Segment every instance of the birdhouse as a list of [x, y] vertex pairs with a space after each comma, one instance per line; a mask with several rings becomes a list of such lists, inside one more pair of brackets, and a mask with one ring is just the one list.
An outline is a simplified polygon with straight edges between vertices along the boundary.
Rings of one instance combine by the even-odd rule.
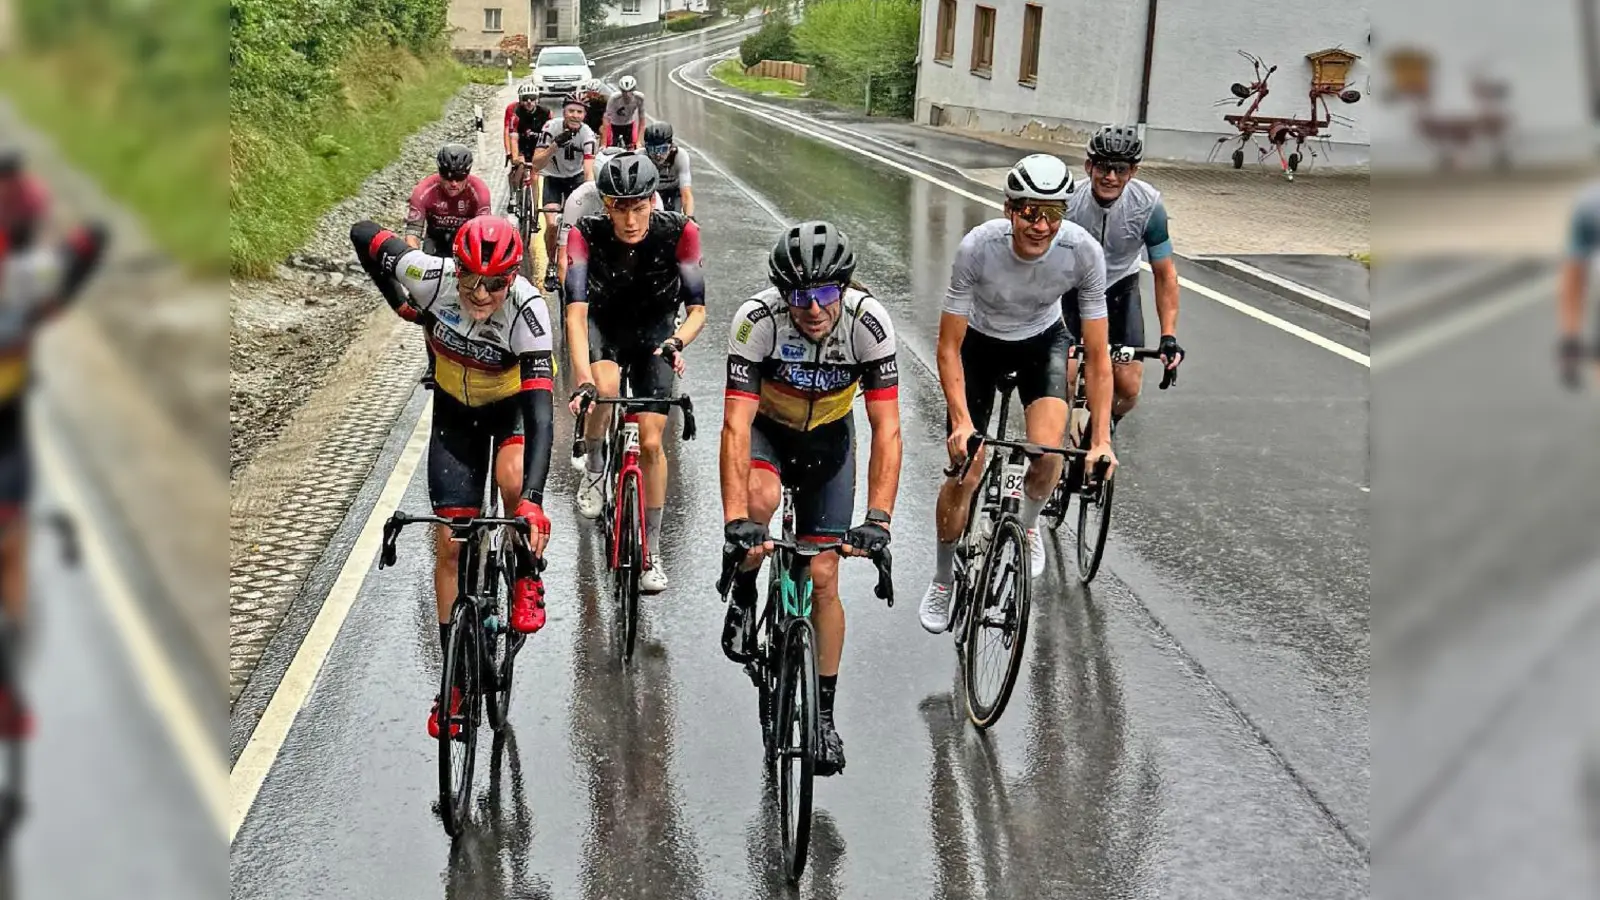
[[1426, 51], [1416, 48], [1400, 47], [1390, 52], [1385, 61], [1389, 71], [1390, 91], [1392, 96], [1425, 99], [1431, 94], [1431, 76], [1434, 64], [1432, 55]]
[[1346, 87], [1350, 66], [1361, 57], [1339, 48], [1332, 48], [1306, 55], [1312, 67], [1312, 89], [1320, 92], [1337, 93]]

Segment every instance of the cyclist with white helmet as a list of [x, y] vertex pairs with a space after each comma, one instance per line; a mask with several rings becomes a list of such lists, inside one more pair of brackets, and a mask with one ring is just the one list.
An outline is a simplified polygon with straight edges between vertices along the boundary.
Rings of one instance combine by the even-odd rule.
[[[957, 252], [940, 325], [936, 360], [947, 407], [948, 452], [952, 462], [964, 461], [969, 437], [988, 428], [1000, 377], [1016, 372], [1017, 390], [1025, 411], [1027, 441], [1053, 446], [1061, 445], [1068, 414], [1066, 367], [1070, 340], [1061, 312], [1061, 297], [1075, 289], [1089, 368], [1089, 404], [1095, 415], [1089, 461], [1104, 458], [1114, 468], [1107, 412], [1113, 400], [1105, 298], [1105, 261], [1100, 244], [1080, 226], [1065, 220], [1068, 198], [1075, 188], [1069, 167], [1057, 157], [1034, 153], [1018, 162], [1006, 176], [1004, 216], [978, 225], [964, 237]], [[946, 479], [938, 494], [936, 522], [937, 552], [935, 574], [923, 598], [919, 616], [923, 628], [936, 634], [948, 629], [956, 547], [965, 526], [968, 504], [983, 474], [980, 460], [964, 480]], [[1058, 480], [1062, 459], [1054, 454], [1032, 460], [1025, 480], [1022, 518], [1030, 541], [1033, 578], [1043, 572], [1043, 543], [1038, 530], [1039, 513]]]
[[[520, 187], [525, 181], [536, 189], [537, 166], [530, 166], [529, 162], [538, 148], [539, 138], [545, 125], [552, 117], [551, 111], [540, 104], [537, 86], [530, 82], [519, 85], [517, 100], [507, 106], [504, 119], [504, 145], [507, 164], [511, 167], [506, 205], [508, 211], [514, 202]], [[537, 228], [537, 218], [533, 221]]]
[[644, 95], [637, 91], [637, 81], [632, 75], [624, 75], [617, 82], [618, 91], [609, 98], [606, 109], [602, 138], [602, 145], [622, 147], [632, 150], [639, 149], [644, 120]]
[[[1144, 146], [1133, 127], [1105, 125], [1090, 138], [1085, 165], [1089, 183], [1087, 189], [1075, 191], [1069, 199], [1069, 218], [1098, 239], [1106, 255], [1109, 332], [1111, 344], [1132, 347], [1144, 347], [1145, 338], [1140, 286], [1140, 258], [1148, 258], [1154, 280], [1155, 301], [1160, 328], [1160, 351], [1166, 369], [1176, 369], [1185, 355], [1176, 338], [1180, 291], [1166, 212], [1159, 189], [1136, 177]], [[1134, 360], [1114, 364], [1115, 399], [1112, 411], [1113, 426], [1136, 405], [1142, 388], [1142, 361]], [[1078, 333], [1077, 305], [1070, 295], [1062, 303], [1069, 332]], [[1069, 366], [1069, 384], [1076, 375]], [[1082, 422], [1074, 422], [1073, 431], [1080, 429]]]

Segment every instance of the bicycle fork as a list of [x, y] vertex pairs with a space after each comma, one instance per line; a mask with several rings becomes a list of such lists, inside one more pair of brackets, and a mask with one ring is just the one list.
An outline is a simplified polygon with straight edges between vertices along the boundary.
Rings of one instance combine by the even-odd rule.
[[621, 559], [624, 487], [630, 475], [635, 478], [638, 488], [635, 494], [635, 517], [642, 530], [644, 521], [644, 490], [642, 468], [640, 463], [638, 414], [630, 414], [625, 416], [622, 428], [623, 441], [622, 464], [617, 481], [617, 495], [613, 512], [612, 533], [616, 536], [612, 542], [610, 566], [613, 570], [621, 568]]

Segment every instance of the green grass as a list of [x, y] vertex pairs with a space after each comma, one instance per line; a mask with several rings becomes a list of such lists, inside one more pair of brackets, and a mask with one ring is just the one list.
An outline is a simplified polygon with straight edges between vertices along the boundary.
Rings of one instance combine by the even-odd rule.
[[1362, 252], [1358, 253], [1352, 254], [1351, 258], [1361, 263], [1366, 267], [1370, 269], [1371, 265], [1370, 252]]
[[440, 115], [442, 107], [471, 77], [467, 69], [445, 55], [424, 61], [403, 50], [383, 47], [353, 51], [340, 68], [341, 99], [313, 117], [310, 127], [276, 127], [270, 124], [235, 122], [232, 132], [231, 269], [234, 275], [262, 276], [302, 244], [327, 209], [355, 192], [366, 177], [393, 161], [406, 137]]
[[805, 95], [805, 86], [798, 83], [780, 79], [746, 75], [739, 59], [730, 59], [722, 62], [711, 69], [712, 76], [734, 88], [752, 93], [788, 97], [799, 97]]
[[[504, 85], [506, 81], [506, 69], [502, 67], [475, 65], [464, 66], [466, 80], [472, 83], [490, 85]], [[525, 77], [528, 67], [525, 62], [513, 68], [513, 75]]]

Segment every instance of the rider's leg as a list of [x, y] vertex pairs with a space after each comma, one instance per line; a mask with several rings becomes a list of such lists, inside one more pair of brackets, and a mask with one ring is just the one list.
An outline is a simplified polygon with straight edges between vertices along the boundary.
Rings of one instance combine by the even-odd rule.
[[[1109, 339], [1111, 344], [1134, 348], [1143, 348], [1145, 340], [1141, 296], [1139, 288], [1139, 276], [1137, 272], [1111, 285], [1107, 290]], [[1142, 388], [1142, 360], [1113, 365], [1114, 397], [1112, 412], [1114, 424], [1129, 413], [1137, 404]]]
[[1113, 366], [1114, 390], [1113, 419], [1119, 420], [1126, 415], [1136, 406], [1142, 391], [1142, 381], [1143, 361], [1136, 360], [1128, 363], [1118, 363]]
[[[1021, 516], [1024, 527], [1030, 529], [1036, 528], [1039, 513], [1052, 492], [1060, 476], [1064, 458], [1054, 454], [1046, 454], [1030, 462], [1024, 484], [1024, 493]], [[1066, 401], [1057, 397], [1043, 397], [1028, 405], [1025, 410], [1027, 441], [1048, 446], [1060, 446], [1063, 440], [1069, 407]]]
[[648, 556], [656, 556], [659, 552], [659, 529], [668, 486], [668, 468], [664, 452], [663, 439], [668, 419], [666, 415], [654, 413], [642, 413], [638, 416], [640, 436], [640, 463], [643, 474], [645, 500], [646, 532], [646, 548]]
[[[603, 472], [605, 464], [603, 442], [609, 429], [613, 407], [606, 405], [591, 408], [585, 424], [584, 434], [588, 456], [587, 470], [591, 473]], [[620, 370], [616, 362], [608, 359], [596, 359], [591, 362], [591, 371], [599, 397], [617, 397], [620, 393]], [[591, 322], [590, 335], [592, 347], [597, 333], [594, 329]]]

